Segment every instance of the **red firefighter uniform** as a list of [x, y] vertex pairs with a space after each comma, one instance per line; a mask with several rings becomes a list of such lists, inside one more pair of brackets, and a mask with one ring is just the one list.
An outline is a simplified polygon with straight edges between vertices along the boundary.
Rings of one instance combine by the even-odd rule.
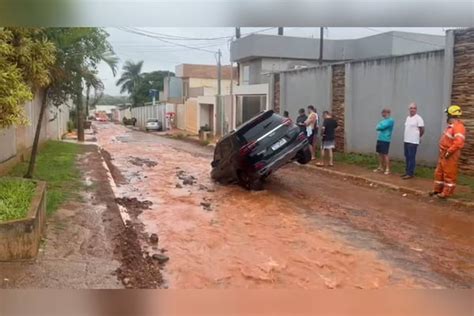
[[440, 152], [437, 167], [435, 173], [434, 193], [441, 193], [441, 197], [447, 197], [453, 194], [456, 184], [458, 169], [458, 162], [461, 152], [461, 150], [464, 146], [466, 132], [464, 124], [458, 119], [454, 119], [453, 123], [449, 124], [441, 138], [439, 144]]

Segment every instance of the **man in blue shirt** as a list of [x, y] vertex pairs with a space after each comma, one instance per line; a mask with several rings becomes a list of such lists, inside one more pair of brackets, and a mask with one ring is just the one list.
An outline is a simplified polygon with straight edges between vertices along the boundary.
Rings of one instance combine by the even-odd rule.
[[389, 156], [388, 156], [391, 138], [394, 126], [394, 120], [390, 117], [391, 113], [390, 109], [382, 109], [382, 115], [383, 119], [377, 124], [376, 129], [378, 133], [376, 148], [376, 152], [379, 154], [379, 164], [378, 168], [373, 171], [375, 172], [382, 172], [386, 175], [390, 174], [390, 165]]

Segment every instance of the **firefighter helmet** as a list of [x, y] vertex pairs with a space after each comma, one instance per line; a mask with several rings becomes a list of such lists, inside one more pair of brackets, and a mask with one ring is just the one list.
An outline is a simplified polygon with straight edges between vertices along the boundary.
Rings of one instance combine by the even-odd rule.
[[451, 116], [460, 116], [462, 115], [462, 111], [460, 107], [457, 105], [451, 105], [446, 109], [446, 113]]

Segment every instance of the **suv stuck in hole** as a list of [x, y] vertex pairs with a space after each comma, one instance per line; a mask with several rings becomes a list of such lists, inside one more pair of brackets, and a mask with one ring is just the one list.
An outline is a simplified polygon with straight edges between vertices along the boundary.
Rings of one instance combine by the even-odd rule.
[[301, 164], [305, 164], [312, 160], [308, 141], [304, 132], [289, 119], [276, 114], [272, 109], [259, 114], [222, 138], [215, 147], [214, 158], [211, 164], [212, 168], [211, 177], [218, 182], [225, 184], [237, 182], [246, 189], [253, 190], [262, 190], [262, 181], [283, 165], [294, 160]]

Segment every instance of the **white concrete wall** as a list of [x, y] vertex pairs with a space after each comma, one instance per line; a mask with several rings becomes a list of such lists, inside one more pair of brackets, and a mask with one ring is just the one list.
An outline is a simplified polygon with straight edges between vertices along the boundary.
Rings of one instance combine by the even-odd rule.
[[280, 110], [282, 114], [286, 109], [289, 113], [291, 118], [295, 119], [298, 115], [298, 111], [301, 107], [306, 109], [308, 105], [314, 105], [320, 114], [325, 110], [330, 110], [331, 106], [331, 86], [332, 76], [331, 67], [321, 67], [281, 73], [280, 78]]
[[[22, 126], [11, 127], [7, 129], [0, 129], [0, 169], [2, 169], [2, 163], [15, 158], [28, 152], [32, 147], [40, 110], [40, 99], [37, 93], [33, 100], [24, 104], [24, 108], [25, 114], [29, 121], [29, 124]], [[44, 114], [40, 136], [40, 144], [48, 139], [59, 140], [67, 131], [67, 123], [69, 120], [69, 105], [62, 105], [58, 108], [50, 105]]]
[[176, 113], [177, 109], [176, 110], [177, 105], [168, 103], [169, 104], [145, 105], [146, 106], [131, 108], [131, 116], [127, 118], [133, 117], [137, 119], [136, 127], [137, 126], [143, 129], [145, 128], [146, 121], [151, 118], [156, 118], [160, 120], [163, 127], [170, 125], [167, 123], [166, 116], [167, 113]]
[[119, 118], [120, 122], [122, 121], [125, 116], [127, 118], [130, 119], [132, 118], [132, 113], [130, 109], [131, 108], [129, 108], [125, 109], [119, 110]]
[[16, 156], [17, 151], [16, 144], [16, 137], [15, 128], [11, 127], [7, 129], [0, 129], [0, 164]]
[[183, 130], [185, 130], [186, 126], [186, 111], [185, 104], [177, 104], [176, 119], [177, 128]]
[[380, 119], [381, 108], [387, 107], [392, 110], [392, 116], [396, 122], [390, 150], [391, 157], [404, 159], [403, 146], [404, 123], [408, 112], [409, 103], [415, 101], [418, 105], [418, 112], [425, 121], [426, 131], [418, 150], [417, 159], [431, 163], [435, 163], [438, 152], [438, 140], [441, 133], [441, 124], [443, 113], [444, 56], [442, 51], [403, 56], [399, 57], [355, 62], [346, 65], [345, 124], [347, 150], [352, 152], [371, 153], [375, 152], [376, 135], [375, 126]]
[[56, 107], [52, 106], [49, 107], [48, 112], [45, 118], [47, 126], [46, 129], [48, 139], [60, 140], [65, 133], [67, 133], [67, 123], [69, 120], [69, 114], [70, 108], [66, 105], [61, 105], [60, 107]]
[[188, 98], [185, 103], [185, 130], [190, 133], [194, 134], [198, 134], [199, 130], [198, 121], [199, 121], [198, 100], [197, 98]]

